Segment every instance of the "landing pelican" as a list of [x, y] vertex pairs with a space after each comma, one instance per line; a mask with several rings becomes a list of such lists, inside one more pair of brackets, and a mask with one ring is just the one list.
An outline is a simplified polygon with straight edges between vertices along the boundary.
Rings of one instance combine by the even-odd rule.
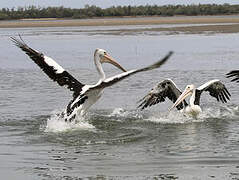
[[[140, 100], [141, 104], [137, 107], [141, 108], [141, 110], [148, 107], [156, 104], [160, 102], [164, 102], [166, 98], [169, 98], [174, 103], [172, 107], [169, 109], [172, 109], [176, 107], [178, 110], [182, 110], [185, 113], [194, 118], [197, 118], [200, 113], [201, 112], [202, 112], [201, 108], [199, 105], [202, 92], [207, 91], [208, 91], [211, 96], [216, 98], [217, 100], [222, 102], [225, 103], [229, 100], [231, 95], [230, 94], [223, 83], [217, 79], [209, 81], [197, 88], [193, 85], [187, 85], [184, 91], [182, 93], [181, 91], [171, 79], [166, 79], [161, 82], [155, 87], [144, 97]], [[189, 96], [191, 96], [188, 104], [185, 100], [185, 98]]]
[[232, 78], [233, 76], [233, 79], [231, 81], [233, 82], [234, 81], [238, 83], [239, 83], [239, 70], [234, 70], [226, 74], [227, 76], [227, 78]]
[[[108, 54], [105, 50], [101, 49], [96, 49], [94, 55], [94, 62], [97, 70], [100, 76], [99, 80], [96, 84], [92, 85], [86, 85], [82, 83], [77, 80], [59, 65], [52, 59], [37, 51], [29, 47], [22, 39], [23, 38], [18, 39], [12, 36], [11, 39], [15, 45], [25, 52], [38, 66], [47, 74], [49, 78], [57, 82], [61, 86], [65, 86], [71, 91], [73, 91], [73, 99], [69, 103], [66, 108], [61, 114], [62, 118], [66, 121], [71, 121], [75, 118], [77, 114], [84, 116], [87, 111], [101, 96], [104, 88], [112, 85], [130, 76], [139, 72], [151, 70], [159, 67], [165, 63], [172, 54], [170, 51], [164, 58], [152, 65], [144, 68], [127, 71], [121, 66], [111, 57]], [[106, 78], [105, 74], [102, 67], [102, 63], [110, 63], [114, 65], [124, 72], [109, 78]]]

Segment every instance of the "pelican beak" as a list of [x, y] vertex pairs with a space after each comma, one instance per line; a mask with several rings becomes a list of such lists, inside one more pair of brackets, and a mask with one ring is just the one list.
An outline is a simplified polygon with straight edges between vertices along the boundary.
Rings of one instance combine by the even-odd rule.
[[101, 63], [109, 63], [117, 67], [124, 72], [128, 72], [119, 64], [111, 57], [107, 54], [104, 54], [103, 58], [101, 59]]
[[187, 97], [190, 95], [191, 95], [191, 89], [185, 89], [183, 93], [181, 94], [173, 105], [169, 110], [170, 111], [178, 105]]

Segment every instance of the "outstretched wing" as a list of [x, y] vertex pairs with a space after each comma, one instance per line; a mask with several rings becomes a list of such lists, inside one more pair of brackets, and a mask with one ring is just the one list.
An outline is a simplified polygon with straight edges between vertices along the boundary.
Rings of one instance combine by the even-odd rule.
[[234, 70], [226, 74], [227, 76], [227, 78], [232, 78], [230, 77], [234, 78], [230, 81], [235, 81], [239, 83], [239, 70]]
[[158, 68], [164, 64], [169, 58], [169, 57], [174, 53], [170, 51], [164, 58], [151, 65], [144, 68], [133, 70], [128, 71], [117, 75], [112, 77], [108, 78], [101, 82], [102, 83], [92, 88], [104, 88], [112, 85], [132, 75], [140, 72], [152, 70]]
[[223, 83], [219, 80], [215, 79], [216, 80], [212, 80], [202, 85], [196, 89], [196, 95], [195, 104], [199, 105], [200, 97], [201, 93], [204, 91], [208, 91], [211, 96], [216, 98], [218, 100], [216, 101], [221, 101], [222, 103], [226, 103], [229, 99], [230, 101], [230, 96], [231, 96], [229, 92]]
[[21, 36], [20, 35], [20, 39], [14, 38], [16, 37], [11, 37], [11, 39], [14, 43], [15, 45], [21, 49], [38, 65], [48, 76], [50, 78], [54, 81], [55, 81], [61, 86], [66, 86], [69, 90], [74, 92], [73, 96], [76, 97], [82, 89], [82, 88], [84, 85], [77, 80], [71, 75], [66, 71], [52, 59], [37, 51], [31, 48], [22, 40]]
[[[167, 79], [162, 81], [156, 86], [144, 97], [140, 100], [139, 101], [140, 105], [139, 103], [138, 109], [139, 107], [142, 111], [145, 107], [146, 108], [159, 103], [160, 102], [164, 102], [166, 98], [168, 98], [173, 102], [175, 102], [182, 93], [178, 87], [176, 85], [171, 79]], [[183, 109], [183, 107], [187, 105], [186, 101], [183, 101], [185, 102], [179, 104], [177, 107], [178, 110]]]
[[170, 52], [166, 57], [154, 64], [145, 68], [143, 68], [141, 69], [128, 71], [115, 76], [107, 79], [95, 85], [86, 85], [83, 87], [81, 92], [79, 96], [71, 101], [67, 107], [67, 111], [68, 119], [73, 117], [75, 109], [76, 109], [79, 107], [87, 100], [89, 104], [95, 103], [93, 102], [97, 100], [99, 94], [103, 88], [110, 86], [120, 81], [129, 76], [138, 72], [150, 70], [155, 68], [159, 67], [166, 62], [169, 57], [171, 56], [172, 52]]

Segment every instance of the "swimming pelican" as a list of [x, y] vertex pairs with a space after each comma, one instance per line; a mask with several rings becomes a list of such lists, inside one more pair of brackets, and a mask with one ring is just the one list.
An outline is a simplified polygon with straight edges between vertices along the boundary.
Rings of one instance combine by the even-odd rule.
[[[75, 118], [77, 114], [84, 116], [87, 111], [101, 96], [105, 87], [108, 87], [130, 76], [139, 72], [151, 70], [159, 67], [165, 63], [172, 54], [170, 51], [164, 58], [152, 65], [144, 68], [127, 71], [121, 66], [111, 57], [108, 54], [105, 50], [101, 49], [96, 49], [94, 55], [94, 62], [97, 70], [100, 76], [99, 80], [96, 84], [92, 85], [86, 85], [82, 83], [77, 80], [59, 65], [52, 59], [37, 51], [31, 48], [24, 42], [20, 35], [20, 39], [14, 38], [16, 37], [11, 37], [11, 39], [17, 47], [18, 47], [26, 53], [52, 80], [57, 82], [61, 86], [65, 86], [71, 91], [73, 91], [73, 99], [69, 103], [66, 108], [61, 114], [62, 118], [66, 121], [71, 121]], [[110, 63], [114, 65], [124, 72], [109, 78], [106, 78], [105, 74], [102, 67], [102, 63]]]
[[232, 82], [235, 81], [238, 83], [239, 83], [239, 70], [234, 70], [226, 74], [227, 76], [227, 78], [229, 78], [233, 77], [234, 79], [231, 80]]
[[[225, 103], [229, 100], [231, 95], [230, 94], [223, 83], [217, 79], [209, 81], [197, 88], [193, 85], [187, 85], [184, 91], [182, 93], [181, 91], [171, 79], [166, 79], [161, 82], [156, 86], [144, 97], [140, 100], [141, 104], [137, 107], [141, 108], [141, 110], [148, 107], [156, 104], [160, 102], [164, 102], [166, 98], [169, 98], [174, 103], [170, 110], [176, 107], [178, 110], [182, 110], [185, 113], [192, 117], [197, 118], [200, 113], [201, 112], [202, 112], [201, 108], [199, 105], [202, 92], [207, 91], [208, 91], [211, 96], [216, 98], [217, 100], [222, 102]], [[184, 99], [190, 95], [191, 95], [191, 97], [189, 101], [189, 105]]]

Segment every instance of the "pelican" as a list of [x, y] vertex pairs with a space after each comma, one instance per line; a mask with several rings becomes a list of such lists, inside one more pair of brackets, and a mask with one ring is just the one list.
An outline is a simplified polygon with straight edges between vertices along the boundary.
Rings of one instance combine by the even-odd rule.
[[237, 81], [235, 82], [239, 83], [239, 70], [234, 70], [226, 74], [227, 76], [227, 78], [229, 78], [233, 77], [234, 78], [230, 81]]
[[[23, 40], [20, 35], [20, 38], [11, 37], [11, 39], [15, 45], [25, 52], [43, 71], [47, 74], [49, 78], [57, 82], [61, 86], [65, 86], [71, 91], [73, 91], [73, 99], [69, 103], [66, 108], [61, 114], [61, 116], [64, 120], [68, 122], [73, 120], [77, 115], [84, 116], [89, 108], [101, 97], [104, 88], [112, 85], [130, 76], [139, 72], [151, 70], [159, 67], [165, 63], [172, 54], [171, 50], [165, 57], [153, 64], [144, 68], [127, 71], [112, 58], [105, 50], [101, 49], [96, 49], [94, 53], [94, 62], [97, 70], [100, 76], [99, 80], [96, 84], [92, 85], [87, 85], [82, 83], [77, 80], [65, 70], [51, 58], [44, 55], [44, 54], [37, 51], [29, 47]], [[107, 79], [102, 67], [102, 63], [110, 63], [118, 68], [124, 72]]]
[[[197, 88], [193, 85], [187, 85], [184, 91], [182, 93], [181, 91], [171, 79], [166, 79], [161, 82], [156, 86], [144, 97], [139, 101], [140, 103], [138, 107], [139, 108], [143, 109], [156, 104], [160, 102], [164, 102], [166, 98], [170, 99], [174, 104], [173, 105], [170, 109], [170, 110], [176, 107], [177, 109], [190, 116], [197, 119], [198, 115], [202, 112], [202, 110], [200, 106], [200, 100], [202, 92], [207, 91], [208, 91], [210, 95], [223, 103], [226, 103], [228, 99], [229, 100], [231, 95], [230, 94], [223, 83], [219, 80], [216, 79], [209, 81], [202, 85]], [[189, 96], [191, 96], [188, 104], [185, 99], [185, 98]]]

